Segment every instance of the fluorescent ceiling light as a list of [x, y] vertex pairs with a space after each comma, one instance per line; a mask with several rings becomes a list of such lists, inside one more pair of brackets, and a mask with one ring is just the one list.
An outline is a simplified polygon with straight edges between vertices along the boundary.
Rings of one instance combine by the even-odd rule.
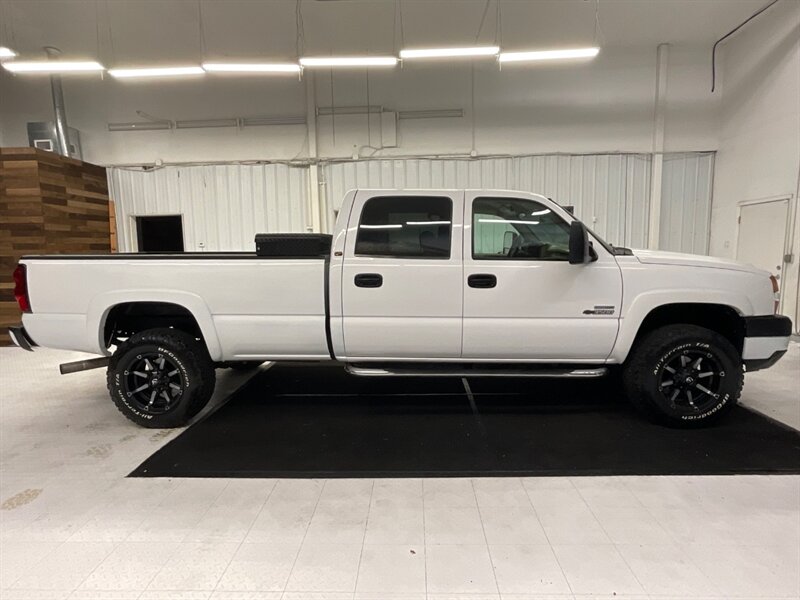
[[79, 62], [73, 61], [51, 60], [44, 61], [16, 61], [4, 62], [3, 66], [6, 70], [17, 73], [59, 73], [82, 72], [93, 72], [104, 71], [105, 69], [101, 64], [91, 61]]
[[138, 68], [110, 69], [109, 73], [116, 78], [158, 77], [173, 76], [198, 75], [205, 75], [205, 71], [200, 66], [187, 66], [183, 67], [158, 67]]
[[252, 73], [300, 73], [301, 67], [295, 63], [203, 63], [202, 68], [208, 72]]
[[13, 58], [18, 55], [17, 54], [17, 53], [7, 47], [0, 46], [0, 59]]
[[391, 56], [364, 56], [362, 57], [304, 57], [299, 60], [301, 66], [306, 67], [348, 67], [371, 66], [382, 66], [386, 67], [395, 66], [399, 60], [395, 57]]
[[517, 52], [504, 52], [499, 54], [499, 59], [500, 63], [507, 62], [537, 61], [565, 59], [586, 58], [596, 57], [599, 52], [599, 48], [594, 47], [587, 48], [560, 50], [537, 51]]
[[358, 227], [365, 229], [400, 229], [404, 226], [401, 224], [394, 224], [376, 225], [372, 225], [362, 224]]
[[498, 46], [480, 46], [478, 47], [444, 48], [422, 49], [405, 49], [400, 51], [400, 58], [405, 60], [410, 59], [466, 57], [493, 56], [498, 54], [500, 49]]
[[512, 224], [535, 225], [539, 225], [539, 221], [516, 220], [512, 219], [504, 219], [500, 218], [496, 219], [490, 219], [482, 218], [477, 220], [481, 223], [489, 223]]

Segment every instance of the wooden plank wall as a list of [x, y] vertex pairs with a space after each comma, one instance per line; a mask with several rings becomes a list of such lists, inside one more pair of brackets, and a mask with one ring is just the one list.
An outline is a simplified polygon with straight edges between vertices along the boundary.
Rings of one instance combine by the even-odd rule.
[[6, 332], [6, 327], [20, 322], [21, 316], [13, 296], [13, 271], [20, 256], [29, 254], [90, 253], [107, 253], [111, 251], [108, 189], [105, 168], [33, 148], [0, 148], [0, 345], [7, 345], [10, 341]]

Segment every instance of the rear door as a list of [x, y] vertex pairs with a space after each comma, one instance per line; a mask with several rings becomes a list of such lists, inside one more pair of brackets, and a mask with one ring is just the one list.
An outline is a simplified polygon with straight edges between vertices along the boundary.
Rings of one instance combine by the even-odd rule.
[[462, 334], [462, 244], [463, 192], [457, 191], [419, 192], [358, 192], [355, 197], [347, 229], [341, 280], [343, 338], [347, 359], [451, 359], [460, 357]]

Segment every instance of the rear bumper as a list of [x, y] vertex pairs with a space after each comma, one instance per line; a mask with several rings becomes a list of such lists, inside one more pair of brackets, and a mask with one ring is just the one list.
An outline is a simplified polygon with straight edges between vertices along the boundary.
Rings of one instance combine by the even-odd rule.
[[775, 364], [787, 351], [792, 328], [791, 320], [787, 317], [778, 315], [745, 317], [745, 335], [742, 356], [747, 371], [750, 372], [767, 368]]
[[32, 351], [38, 345], [30, 338], [23, 325], [9, 327], [8, 332], [14, 344], [23, 349], [28, 351]]

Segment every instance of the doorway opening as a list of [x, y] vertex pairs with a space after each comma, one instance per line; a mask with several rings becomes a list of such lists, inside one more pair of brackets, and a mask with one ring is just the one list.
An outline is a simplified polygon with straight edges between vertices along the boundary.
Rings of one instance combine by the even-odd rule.
[[757, 267], [767, 270], [775, 276], [780, 277], [783, 264], [789, 218], [789, 198], [783, 198], [739, 203], [738, 231], [736, 255], [737, 260], [750, 263]]
[[[783, 269], [788, 258], [786, 254], [789, 230], [790, 202], [789, 196], [742, 202], [739, 206], [736, 252], [736, 259], [768, 271], [779, 280], [779, 285], [783, 287]], [[782, 299], [780, 309], [783, 309]]]
[[158, 252], [162, 253], [183, 252], [184, 248], [182, 218], [181, 214], [171, 216], [156, 216], [136, 217], [136, 223], [138, 247], [138, 252]]

